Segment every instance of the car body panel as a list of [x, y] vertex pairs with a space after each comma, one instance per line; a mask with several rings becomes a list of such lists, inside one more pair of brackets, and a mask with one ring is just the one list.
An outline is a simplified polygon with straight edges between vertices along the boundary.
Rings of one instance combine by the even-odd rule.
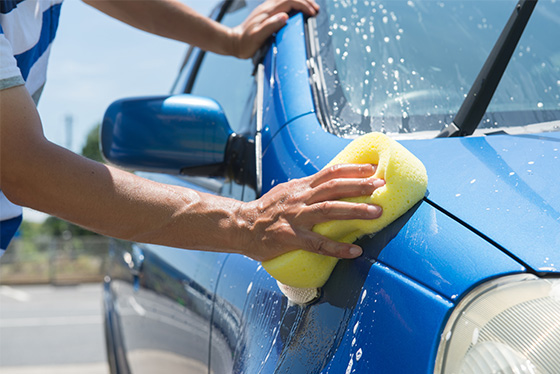
[[560, 197], [557, 187], [560, 183], [560, 133], [545, 133], [536, 135], [496, 135], [480, 137], [437, 139], [407, 143], [407, 147], [419, 157], [426, 166], [430, 180], [429, 185], [429, 199], [455, 217], [483, 234], [536, 272], [557, 272], [560, 267]]
[[[424, 202], [417, 209], [398, 233], [385, 247], [378, 249], [379, 253], [377, 259], [381, 262], [406, 275], [443, 296], [455, 302], [475, 285], [494, 277], [526, 271], [524, 267], [517, 262], [477, 235], [428, 204]], [[364, 240], [361, 244], [367, 252], [371, 244], [375, 245], [373, 240]]]
[[265, 61], [264, 95], [265, 105], [263, 118], [262, 141], [263, 150], [267, 147], [271, 140], [284, 125], [301, 116], [315, 112], [309, 81], [309, 73], [306, 63], [306, 50], [304, 34], [304, 19], [301, 14], [297, 14], [288, 20], [287, 27], [282, 28], [277, 34]]
[[429, 373], [433, 371], [433, 358], [440, 339], [440, 329], [453, 305], [450, 301], [412, 281], [403, 275], [380, 263], [375, 263], [371, 267], [352, 317], [341, 343], [336, 352], [322, 373], [339, 373], [344, 372], [367, 373]]
[[[113, 270], [110, 291], [115, 301], [115, 309], [118, 316], [118, 328], [126, 354], [126, 368], [134, 373], [150, 373], [156, 368], [161, 368], [168, 372], [177, 372], [187, 367], [192, 373], [203, 373], [207, 371], [210, 341], [210, 322], [212, 313], [214, 289], [221, 265], [220, 258], [227, 255], [212, 253], [200, 256], [194, 251], [183, 256], [182, 250], [164, 247], [154, 248], [144, 247], [145, 262], [139, 279], [123, 279], [118, 273], [125, 274], [128, 270], [125, 263], [119, 271]], [[126, 246], [120, 247], [116, 245], [114, 251], [116, 256], [122, 256], [130, 252]]]
[[210, 371], [217, 372], [227, 372], [233, 368], [236, 350], [241, 349], [247, 345], [247, 337], [241, 333], [246, 324], [244, 316], [246, 302], [252, 290], [255, 275], [258, 271], [259, 264], [243, 256], [229, 254], [220, 273], [215, 296], [212, 320], [212, 330], [210, 360]]
[[[323, 289], [320, 299], [311, 305], [303, 306], [287, 303], [274, 281], [260, 266], [250, 269], [255, 263], [238, 255], [230, 255], [222, 272], [219, 284], [213, 318], [211, 370], [218, 372], [249, 373], [260, 372], [319, 373], [338, 373], [353, 365], [363, 370], [388, 369], [397, 360], [405, 372], [427, 372], [433, 363], [431, 359], [439, 341], [439, 329], [453, 305], [452, 301], [413, 281], [383, 264], [365, 257], [355, 261], [341, 261]], [[235, 340], [224, 339], [223, 326], [217, 327], [217, 319], [235, 321], [235, 330], [239, 332]], [[242, 318], [221, 318], [224, 309], [235, 310]], [[243, 270], [252, 270], [251, 282], [247, 284], [248, 278], [240, 275]], [[355, 355], [359, 350], [365, 354], [362, 362]], [[403, 352], [411, 352], [405, 357], [401, 356]], [[400, 336], [398, 340], [392, 338], [396, 335]], [[216, 365], [216, 359], [223, 359]]]

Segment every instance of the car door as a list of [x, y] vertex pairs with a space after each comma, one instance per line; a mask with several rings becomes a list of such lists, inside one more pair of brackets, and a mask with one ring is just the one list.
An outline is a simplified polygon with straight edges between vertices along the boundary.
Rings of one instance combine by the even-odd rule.
[[[110, 272], [112, 278], [110, 284], [114, 308], [118, 321], [123, 359], [119, 360], [127, 367], [122, 371], [136, 373], [152, 373], [161, 370], [167, 373], [184, 372], [207, 373], [208, 349], [210, 334], [210, 321], [215, 283], [225, 256], [219, 253], [192, 251], [153, 245], [115, 241], [111, 250], [114, 264]], [[175, 178], [164, 181], [159, 177], [160, 181], [186, 186], [212, 193], [212, 189], [203, 189], [200, 185], [190, 184]], [[159, 179], [154, 176], [144, 175], [153, 179]]]

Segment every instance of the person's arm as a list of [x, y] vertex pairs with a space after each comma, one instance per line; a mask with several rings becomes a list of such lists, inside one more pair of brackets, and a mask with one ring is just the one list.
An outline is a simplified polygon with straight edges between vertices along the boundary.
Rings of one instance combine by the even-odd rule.
[[212, 52], [244, 58], [251, 58], [268, 37], [285, 25], [291, 10], [301, 11], [310, 16], [315, 15], [319, 9], [317, 4], [312, 0], [269, 0], [258, 6], [241, 25], [233, 28], [227, 27], [199, 14], [191, 8], [177, 0], [137, 0], [133, 1], [113, 0], [83, 0], [88, 4], [112, 17], [120, 20], [134, 27], [157, 35], [184, 42]]
[[0, 91], [0, 188], [12, 202], [51, 214], [102, 234], [122, 239], [192, 249], [241, 253], [260, 261], [270, 259], [288, 251], [299, 248], [342, 258], [351, 258], [361, 254], [358, 246], [332, 241], [311, 231], [314, 224], [335, 219], [372, 219], [380, 216], [382, 209], [374, 206], [337, 201], [342, 198], [370, 194], [384, 182], [372, 179], [374, 168], [370, 165], [345, 165], [327, 169], [307, 178], [291, 181], [276, 187], [256, 201], [246, 203], [222, 197], [204, 194], [196, 191], [153, 182], [116, 168], [86, 159], [50, 142], [44, 137], [39, 116], [32, 99], [23, 85]]

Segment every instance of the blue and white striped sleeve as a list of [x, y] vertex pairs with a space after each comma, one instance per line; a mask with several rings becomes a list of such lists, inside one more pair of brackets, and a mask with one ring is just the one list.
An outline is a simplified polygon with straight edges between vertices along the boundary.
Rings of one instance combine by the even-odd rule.
[[[0, 24], [0, 90], [26, 84], [18, 67], [12, 51], [12, 46], [6, 38]], [[22, 208], [10, 203], [0, 189], [0, 256], [3, 254], [12, 238], [20, 225], [22, 218]]]
[[0, 90], [16, 86], [26, 84], [17, 65], [17, 62], [14, 56], [11, 44], [5, 36], [0, 24]]

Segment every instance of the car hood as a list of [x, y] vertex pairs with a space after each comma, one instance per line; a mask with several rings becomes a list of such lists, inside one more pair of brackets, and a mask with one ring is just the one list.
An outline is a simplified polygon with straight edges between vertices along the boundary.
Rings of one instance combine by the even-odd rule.
[[512, 135], [496, 135], [477, 137], [434, 139], [423, 141], [402, 141], [404, 145], [420, 158], [427, 168], [429, 181], [427, 201], [483, 237], [525, 266], [541, 273], [560, 272], [560, 132], [538, 134]]

